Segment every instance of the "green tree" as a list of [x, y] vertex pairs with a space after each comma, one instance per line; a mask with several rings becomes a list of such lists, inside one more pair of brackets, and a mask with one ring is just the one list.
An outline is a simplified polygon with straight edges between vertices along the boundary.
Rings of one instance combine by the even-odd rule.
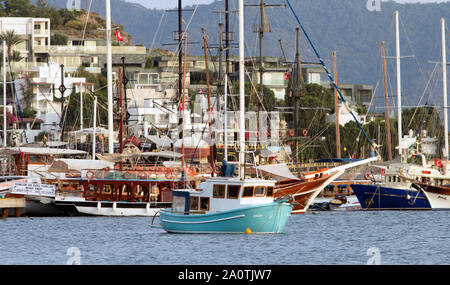
[[68, 36], [64, 34], [58, 33], [54, 33], [51, 37], [51, 45], [67, 45], [68, 40]]
[[31, 4], [29, 0], [2, 0], [2, 2], [3, 10], [6, 16], [11, 17], [33, 17], [35, 6]]

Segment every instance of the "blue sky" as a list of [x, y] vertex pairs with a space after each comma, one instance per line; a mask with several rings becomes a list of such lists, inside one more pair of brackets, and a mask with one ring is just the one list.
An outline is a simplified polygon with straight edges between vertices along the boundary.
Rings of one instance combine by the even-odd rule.
[[[138, 3], [148, 8], [157, 8], [164, 9], [173, 8], [177, 7], [178, 1], [179, 0], [163, 0], [165, 1], [157, 0], [127, 0], [125, 1]], [[415, 3], [419, 2], [423, 3], [444, 2], [449, 2], [450, 0], [395, 0], [396, 2], [403, 3]], [[200, 1], [200, 4], [207, 4], [215, 1], [213, 0], [182, 0], [183, 5], [190, 5], [197, 4], [198, 1]], [[341, 0], [344, 1], [346, 0]]]

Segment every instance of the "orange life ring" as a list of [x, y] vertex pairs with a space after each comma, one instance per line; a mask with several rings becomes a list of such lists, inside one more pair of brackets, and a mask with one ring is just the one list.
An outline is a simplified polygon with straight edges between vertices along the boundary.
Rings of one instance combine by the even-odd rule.
[[370, 180], [371, 176], [372, 175], [368, 172], [366, 172], [364, 176], [366, 180]]
[[213, 172], [213, 168], [209, 165], [207, 166], [206, 166], [203, 173], [207, 174], [211, 174]]
[[303, 136], [306, 136], [308, 133], [309, 132], [305, 129], [304, 128], [302, 132]]
[[94, 176], [94, 172], [92, 170], [88, 170], [90, 171], [87, 171], [86, 176], [88, 179], [92, 179]]
[[173, 173], [170, 171], [166, 171], [165, 177], [170, 180], [174, 179], [173, 178]]
[[292, 128], [289, 132], [289, 134], [292, 138], [295, 134], [294, 129], [293, 131]]
[[190, 167], [186, 167], [186, 172], [187, 176], [193, 176], [193, 171]]
[[441, 160], [439, 159], [435, 159], [434, 162], [435, 162], [435, 166], [439, 168], [442, 168], [443, 166], [443, 164]]

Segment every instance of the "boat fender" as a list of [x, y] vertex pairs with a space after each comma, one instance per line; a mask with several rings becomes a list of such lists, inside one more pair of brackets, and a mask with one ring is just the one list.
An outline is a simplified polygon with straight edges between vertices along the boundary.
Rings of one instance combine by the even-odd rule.
[[245, 233], [248, 234], [252, 234], [252, 232], [250, 228], [246, 228]]

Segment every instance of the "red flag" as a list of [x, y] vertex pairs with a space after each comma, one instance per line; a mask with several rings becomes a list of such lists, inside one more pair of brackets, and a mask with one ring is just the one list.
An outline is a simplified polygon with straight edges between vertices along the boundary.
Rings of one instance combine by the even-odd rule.
[[117, 41], [123, 41], [123, 37], [118, 29], [117, 31], [116, 29], [116, 37]]
[[285, 75], [284, 73], [284, 78], [285, 80], [289, 80], [289, 75], [287, 72]]

